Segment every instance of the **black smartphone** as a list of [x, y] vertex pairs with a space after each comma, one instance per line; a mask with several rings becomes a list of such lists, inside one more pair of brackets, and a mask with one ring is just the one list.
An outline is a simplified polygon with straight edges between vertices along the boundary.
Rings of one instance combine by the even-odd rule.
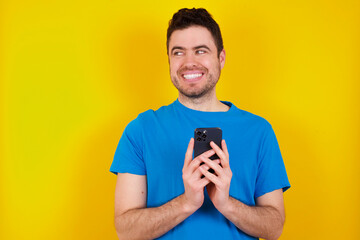
[[[221, 148], [222, 135], [222, 131], [221, 129], [216, 127], [217, 128], [196, 128], [194, 132], [194, 158], [211, 149], [210, 142], [212, 141], [218, 146]], [[219, 157], [215, 154], [209, 158], [212, 160], [219, 159]]]

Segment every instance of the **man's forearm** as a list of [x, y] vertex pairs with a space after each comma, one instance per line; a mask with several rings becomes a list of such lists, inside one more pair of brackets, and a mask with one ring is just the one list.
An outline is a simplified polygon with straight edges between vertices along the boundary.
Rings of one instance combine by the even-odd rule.
[[115, 225], [116, 229], [119, 239], [153, 239], [161, 236], [173, 228], [184, 220], [194, 212], [194, 211], [184, 205], [184, 195], [181, 195], [161, 206], [153, 208], [131, 209], [120, 215], [115, 217]]
[[269, 240], [278, 239], [282, 232], [284, 221], [285, 220], [277, 209], [273, 207], [269, 206], [249, 206], [231, 197], [230, 196], [230, 201], [228, 206], [222, 211], [222, 214], [244, 232], [252, 236], [261, 238]]

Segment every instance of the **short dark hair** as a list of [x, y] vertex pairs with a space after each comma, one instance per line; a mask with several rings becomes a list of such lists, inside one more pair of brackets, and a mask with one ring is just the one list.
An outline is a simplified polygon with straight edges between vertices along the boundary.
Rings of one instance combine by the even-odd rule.
[[169, 55], [169, 41], [171, 36], [174, 31], [178, 30], [182, 30], [192, 26], [201, 26], [207, 28], [210, 32], [213, 38], [218, 52], [218, 56], [223, 49], [223, 42], [219, 26], [218, 25], [211, 15], [206, 9], [202, 8], [195, 8], [189, 9], [184, 7], [174, 14], [172, 18], [169, 22], [169, 25], [167, 31], [167, 52]]

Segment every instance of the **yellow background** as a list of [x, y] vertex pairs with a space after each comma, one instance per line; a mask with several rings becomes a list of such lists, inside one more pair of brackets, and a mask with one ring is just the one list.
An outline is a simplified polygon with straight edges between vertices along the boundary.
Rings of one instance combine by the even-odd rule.
[[155, 109], [176, 99], [177, 92], [170, 82], [165, 44], [167, 24], [173, 13], [183, 7], [206, 7], [221, 26], [227, 58], [218, 87], [219, 99], [231, 101], [240, 108], [264, 117], [272, 124], [277, 135], [292, 187], [285, 195], [287, 219], [281, 239], [360, 239], [360, 163], [359, 91], [360, 37], [360, 5], [358, 0], [318, 1], [214, 1], [113, 1], [39, 1], [14, 1], [0, 1], [0, 105], [0, 165], [0, 239], [116, 239], [113, 223], [113, 198], [116, 176], [108, 172], [118, 141], [126, 124], [141, 112], [150, 108]]

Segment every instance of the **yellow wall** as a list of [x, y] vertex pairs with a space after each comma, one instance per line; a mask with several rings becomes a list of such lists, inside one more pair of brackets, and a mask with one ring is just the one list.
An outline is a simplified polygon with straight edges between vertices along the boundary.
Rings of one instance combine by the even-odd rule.
[[360, 149], [359, 71], [360, 57], [360, 5], [358, 0], [300, 1], [268, 1], [232, 0], [180, 1], [176, 3], [149, 1], [0, 1], [0, 115], [0, 239], [116, 239], [113, 223], [113, 194], [116, 177], [108, 172], [117, 143], [126, 124], [144, 110], [151, 108], [155, 109], [176, 99], [177, 93], [169, 78], [165, 42], [167, 24], [173, 13], [181, 7], [205, 7], [210, 11], [221, 26], [227, 58], [218, 89], [219, 99], [232, 101], [240, 108], [265, 117], [273, 125], [279, 141], [292, 187], [285, 195], [287, 218], [282, 239], [360, 239], [360, 185]]

